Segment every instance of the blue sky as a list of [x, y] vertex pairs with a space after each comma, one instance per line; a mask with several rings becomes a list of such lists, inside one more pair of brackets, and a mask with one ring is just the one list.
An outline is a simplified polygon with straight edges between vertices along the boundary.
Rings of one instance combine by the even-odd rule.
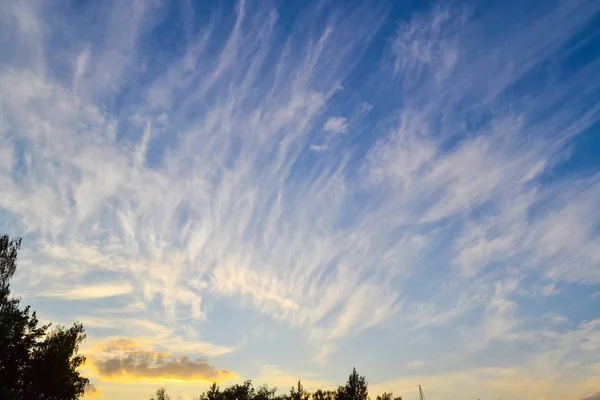
[[368, 378], [372, 395], [388, 390], [411, 399], [421, 383], [429, 398], [578, 399], [600, 391], [600, 86], [600, 4], [596, 1], [362, 2], [30, 1], [9, 0], [0, 4], [0, 227], [11, 235], [25, 238], [13, 289], [45, 319], [67, 324], [79, 319], [87, 326], [86, 371], [100, 394], [109, 399], [146, 399], [157, 386], [164, 385], [175, 398], [190, 399], [216, 378], [226, 384], [248, 379], [285, 389], [300, 377], [308, 388], [331, 387], [344, 382], [353, 365]]

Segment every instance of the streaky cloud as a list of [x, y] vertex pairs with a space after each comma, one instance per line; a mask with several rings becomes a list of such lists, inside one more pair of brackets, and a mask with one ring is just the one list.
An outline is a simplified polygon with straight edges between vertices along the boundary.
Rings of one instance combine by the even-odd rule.
[[95, 299], [127, 295], [133, 292], [133, 287], [128, 284], [99, 284], [97, 285], [81, 286], [74, 288], [58, 290], [53, 290], [41, 292], [38, 296], [43, 297], [50, 297], [68, 300], [76, 300]]
[[[52, 6], [30, 0], [0, 4], [0, 36], [5, 49], [0, 67], [0, 222], [26, 239], [16, 284], [19, 292], [52, 308], [56, 299], [88, 323], [93, 344], [125, 336], [139, 339], [94, 359], [100, 375], [108, 379], [156, 379], [207, 380], [234, 376], [194, 357], [201, 355], [236, 362], [238, 374], [256, 375], [255, 351], [272, 337], [296, 341], [292, 346], [265, 349], [266, 372], [286, 383], [294, 368], [319, 368], [355, 356], [400, 394], [419, 378], [435, 393], [458, 393], [465, 384], [516, 399], [522, 389], [531, 397], [573, 398], [568, 393], [594, 393], [600, 368], [597, 315], [587, 309], [596, 302], [600, 277], [600, 179], [596, 157], [583, 150], [600, 121], [600, 61], [595, 50], [600, 3], [590, 0], [506, 3], [471, 2], [412, 7], [372, 2], [280, 4], [247, 0], [232, 5], [135, 1]], [[80, 308], [83, 299], [96, 299], [101, 306], [93, 310]], [[303, 374], [317, 383], [332, 381], [329, 371], [324, 378]], [[521, 376], [524, 384], [507, 387]], [[281, 359], [275, 368], [271, 352]]]

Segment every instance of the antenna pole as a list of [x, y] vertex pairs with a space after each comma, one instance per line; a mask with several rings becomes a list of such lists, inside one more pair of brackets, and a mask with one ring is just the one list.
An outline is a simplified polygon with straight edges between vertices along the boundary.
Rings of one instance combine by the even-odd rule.
[[419, 400], [425, 400], [425, 398], [422, 390], [421, 385], [418, 385], [419, 389]]

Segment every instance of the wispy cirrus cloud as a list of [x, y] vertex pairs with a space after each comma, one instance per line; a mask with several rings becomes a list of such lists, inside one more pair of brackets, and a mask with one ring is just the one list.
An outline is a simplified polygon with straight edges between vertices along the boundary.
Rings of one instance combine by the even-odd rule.
[[[27, 237], [18, 279], [22, 292], [70, 300], [93, 298], [112, 302], [103, 309], [75, 311], [99, 335], [142, 337], [186, 354], [249, 358], [243, 351], [256, 320], [267, 319], [275, 331], [290, 329], [310, 345], [306, 360], [327, 362], [372, 330], [382, 334], [390, 348], [407, 336], [427, 354], [414, 355], [418, 361], [454, 370], [471, 368], [472, 361], [495, 346], [508, 346], [516, 357], [523, 342], [532, 359], [565, 345], [565, 328], [591, 339], [598, 331], [565, 310], [542, 310], [565, 316], [574, 326], [543, 329], [531, 308], [549, 299], [594, 289], [600, 282], [598, 243], [598, 170], [569, 166], [577, 155], [577, 141], [596, 127], [600, 116], [597, 56], [575, 57], [590, 39], [585, 33], [600, 9], [596, 2], [584, 0], [533, 7], [529, 3], [489, 9], [477, 3], [465, 7], [453, 3], [396, 15], [393, 8], [358, 2], [348, 5], [307, 4], [299, 14], [285, 8], [245, 1], [201, 11], [158, 2], [104, 3], [96, 7], [70, 6], [59, 12], [35, 1], [2, 4], [2, 37], [20, 39], [8, 45], [0, 67], [0, 176], [0, 208], [7, 227]], [[193, 359], [166, 359], [153, 366], [155, 350], [102, 360], [107, 377], [114, 366], [143, 377], [219, 374]], [[482, 371], [493, 371], [490, 381], [506, 382], [521, 366], [500, 366], [495, 357]], [[594, 357], [567, 365], [553, 364], [561, 373], [588, 376]], [[174, 26], [163, 17], [171, 12], [181, 23]], [[231, 313], [233, 329], [222, 322]], [[411, 364], [399, 354], [398, 366]], [[187, 369], [174, 371], [177, 360]], [[446, 382], [461, 382], [461, 373]], [[380, 372], [390, 374], [394, 364]]]
[[82, 286], [74, 288], [58, 290], [46, 291], [37, 295], [41, 297], [51, 297], [69, 300], [75, 300], [94, 299], [126, 295], [132, 293], [133, 287], [127, 284], [98, 284], [100, 285]]
[[[11, 108], [33, 106], [43, 116], [55, 116], [49, 125], [39, 126], [39, 119], [15, 115], [15, 121], [31, 143], [28, 151], [45, 151], [47, 156], [33, 158], [28, 168], [31, 178], [13, 187], [13, 197], [6, 197], [3, 205], [11, 208], [20, 203], [18, 196], [27, 194], [44, 200], [46, 205], [16, 211], [41, 234], [41, 242], [46, 244], [49, 256], [63, 260], [83, 251], [80, 262], [101, 270], [122, 271], [140, 278], [141, 296], [148, 301], [158, 294], [162, 297], [164, 307], [172, 312], [177, 305], [188, 305], [196, 317], [202, 316], [200, 291], [209, 286], [215, 294], [246, 296], [263, 311], [296, 324], [310, 326], [322, 319], [310, 304], [298, 308], [298, 299], [323, 304], [319, 294], [324, 288], [347, 284], [345, 274], [358, 285], [360, 276], [355, 272], [335, 272], [338, 278], [317, 283], [317, 287], [298, 287], [292, 290], [274, 266], [284, 263], [302, 280], [325, 273], [328, 263], [305, 252], [306, 247], [321, 247], [320, 253], [331, 259], [344, 254], [347, 246], [339, 235], [329, 236], [337, 217], [322, 214], [330, 195], [344, 189], [342, 171], [345, 160], [326, 166], [318, 179], [297, 186], [283, 181], [299, 158], [311, 127], [328, 98], [340, 90], [339, 81], [349, 70], [343, 61], [367, 45], [369, 36], [350, 40], [335, 59], [324, 59], [323, 52], [348, 33], [351, 20], [344, 21], [332, 16], [331, 23], [307, 38], [308, 45], [299, 66], [290, 58], [280, 58], [273, 86], [262, 88], [265, 95], [258, 104], [243, 87], [257, 78], [257, 69], [264, 64], [277, 16], [271, 13], [254, 42], [242, 43], [239, 31], [246, 21], [244, 3], [240, 3], [234, 27], [206, 80], [177, 100], [185, 107], [194, 107], [197, 95], [210, 92], [224, 73], [246, 82], [199, 119], [177, 121], [177, 113], [171, 116], [171, 124], [187, 123], [191, 130], [182, 130], [169, 156], [163, 155], [160, 169], [150, 167], [149, 143], [165, 130], [151, 115], [162, 116], [173, 104], [159, 105], [152, 102], [139, 104], [130, 135], [141, 135], [137, 144], [126, 145], [131, 138], [118, 138], [116, 120], [91, 104], [87, 104], [71, 90], [30, 72], [6, 71], [2, 92], [15, 94], [4, 99]], [[49, 179], [61, 179], [62, 185], [50, 187], [39, 187], [32, 171], [40, 171], [48, 163], [57, 163], [62, 169], [44, 172]], [[240, 142], [239, 157], [227, 172], [222, 163], [231, 153], [236, 136], [243, 132], [248, 127], [251, 136]], [[81, 87], [84, 66], [95, 57], [93, 45], [77, 56], [75, 74]], [[201, 76], [202, 70], [188, 72], [185, 67], [193, 56], [188, 54], [166, 73], [170, 80], [175, 73]], [[233, 53], [238, 57], [253, 49], [258, 50], [247, 71], [234, 64]], [[150, 93], [173, 89], [171, 82], [159, 74]], [[345, 295], [334, 290], [323, 313], [342, 304]], [[198, 278], [182, 286], [183, 271], [199, 271]], [[310, 199], [312, 205], [294, 212], [291, 204], [304, 202]], [[103, 236], [97, 244], [73, 239]], [[343, 306], [339, 321], [348, 319], [349, 308]], [[289, 53], [290, 43], [279, 48], [280, 57]], [[295, 223], [306, 227], [290, 231], [286, 226]], [[95, 225], [88, 222], [100, 216], [107, 219]], [[265, 158], [262, 167], [258, 162], [260, 154], [274, 154]], [[282, 80], [281, 74], [297, 77], [294, 81]], [[324, 232], [312, 229], [319, 220]], [[178, 222], [183, 215], [191, 218], [182, 225]], [[372, 12], [372, 21], [376, 23], [380, 15]], [[114, 81], [121, 81], [121, 73], [115, 72]], [[55, 240], [59, 236], [74, 238], [67, 241]], [[69, 126], [83, 127], [83, 131], [71, 130]], [[254, 190], [259, 181], [265, 190]], [[251, 242], [255, 251], [246, 251]], [[64, 168], [73, 172], [69, 179]], [[64, 135], [75, 135], [73, 142]]]
[[323, 127], [327, 132], [334, 133], [345, 133], [348, 129], [347, 122], [346, 118], [342, 117], [330, 117], [325, 123]]

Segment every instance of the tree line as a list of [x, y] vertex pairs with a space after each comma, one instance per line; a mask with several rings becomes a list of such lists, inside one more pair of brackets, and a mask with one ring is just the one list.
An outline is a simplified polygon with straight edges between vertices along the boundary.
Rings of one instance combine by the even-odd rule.
[[[277, 388], [272, 388], [265, 384], [255, 388], [250, 379], [240, 384], [235, 384], [222, 390], [215, 381], [208, 390], [197, 397], [193, 400], [369, 400], [368, 389], [368, 384], [364, 376], [359, 375], [354, 367], [345, 385], [341, 386], [334, 390], [326, 390], [318, 389], [313, 392], [307, 392], [299, 379], [296, 385], [290, 388], [289, 393], [281, 394], [276, 394]], [[149, 400], [171, 400], [165, 388], [161, 387]], [[402, 397], [393, 397], [392, 393], [384, 393], [377, 396], [375, 400], [402, 400]]]

